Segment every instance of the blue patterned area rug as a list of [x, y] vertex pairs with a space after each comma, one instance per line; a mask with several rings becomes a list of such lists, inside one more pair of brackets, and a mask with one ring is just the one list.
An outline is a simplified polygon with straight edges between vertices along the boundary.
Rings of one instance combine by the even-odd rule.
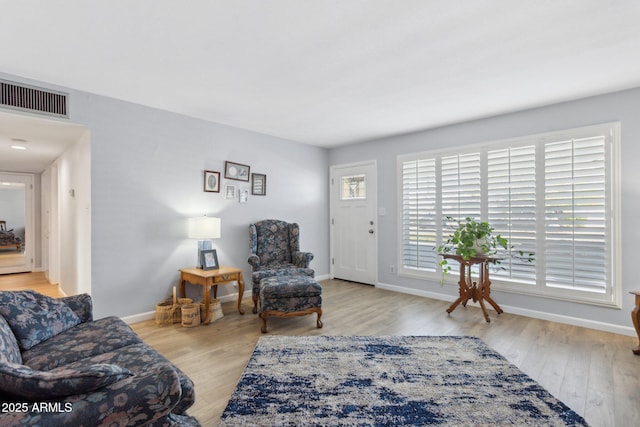
[[325, 336], [303, 337], [267, 336], [261, 337], [239, 382], [221, 418], [220, 426], [412, 426], [435, 425], [462, 426], [587, 426], [585, 420], [479, 339], [472, 337], [339, 337]]

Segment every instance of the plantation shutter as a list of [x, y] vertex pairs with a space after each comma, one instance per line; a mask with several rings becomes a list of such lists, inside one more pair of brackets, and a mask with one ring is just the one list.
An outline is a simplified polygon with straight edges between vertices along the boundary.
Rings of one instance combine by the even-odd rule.
[[[452, 217], [458, 220], [463, 220], [467, 217], [471, 217], [477, 220], [480, 218], [481, 198], [481, 193], [480, 180], [481, 176], [480, 163], [480, 153], [457, 154], [441, 158], [441, 192], [442, 196], [441, 207], [443, 217]], [[442, 235], [446, 236], [450, 234], [451, 230], [445, 228]]]
[[435, 251], [436, 243], [436, 179], [435, 158], [403, 162], [402, 167], [402, 259], [404, 268], [423, 269], [435, 271], [436, 259], [437, 255]]
[[[441, 269], [437, 248], [452, 232], [456, 221], [447, 221], [448, 216], [460, 221], [470, 217], [478, 221], [488, 221], [496, 233], [506, 238], [511, 247], [501, 253], [500, 269], [491, 273], [495, 288], [555, 298], [620, 307], [620, 288], [616, 285], [620, 272], [619, 240], [620, 230], [618, 213], [620, 188], [619, 163], [620, 123], [591, 126], [453, 149], [398, 156], [399, 188], [401, 195], [400, 254], [398, 274], [434, 280], [440, 277]], [[535, 261], [527, 261], [531, 253]]]
[[[508, 240], [513, 249], [500, 254], [504, 259], [500, 262], [503, 268], [492, 274], [506, 279], [517, 280], [523, 283], [535, 284], [535, 264], [525, 260], [527, 254], [536, 252], [536, 241], [535, 237], [536, 227], [536, 149], [534, 144], [520, 147], [513, 147], [497, 150], [489, 151], [487, 155], [487, 191], [488, 219], [495, 232]], [[519, 251], [523, 252], [524, 258], [518, 256]]]
[[545, 144], [545, 244], [546, 286], [605, 292], [607, 283], [607, 247], [608, 231], [606, 213], [607, 198], [606, 187], [606, 149], [604, 136], [567, 140]]
[[[451, 217], [457, 220], [463, 220], [469, 216], [479, 221], [481, 210], [481, 172], [480, 153], [474, 152], [463, 154], [459, 153], [441, 157], [441, 204], [442, 218]], [[456, 222], [444, 221], [441, 226], [442, 240], [446, 240], [456, 227]]]

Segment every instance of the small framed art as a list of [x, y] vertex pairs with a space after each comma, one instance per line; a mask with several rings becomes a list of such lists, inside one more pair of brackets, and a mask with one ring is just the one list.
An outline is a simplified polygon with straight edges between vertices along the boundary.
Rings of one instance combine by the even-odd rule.
[[217, 254], [217, 250], [201, 250], [201, 259], [200, 261], [202, 270], [208, 270], [219, 269]]
[[225, 198], [228, 199], [235, 199], [236, 197], [236, 186], [234, 185], [226, 185], [225, 188]]
[[211, 171], [205, 170], [204, 173], [204, 192], [220, 192], [220, 172]]
[[227, 161], [225, 161], [225, 173], [224, 178], [248, 182], [250, 175], [250, 166]]
[[239, 192], [239, 203], [247, 203], [248, 201], [248, 197], [249, 193], [248, 189], [240, 189]]
[[262, 196], [266, 195], [266, 174], [259, 174], [255, 173], [251, 175], [252, 180], [251, 185], [252, 195], [262, 195]]

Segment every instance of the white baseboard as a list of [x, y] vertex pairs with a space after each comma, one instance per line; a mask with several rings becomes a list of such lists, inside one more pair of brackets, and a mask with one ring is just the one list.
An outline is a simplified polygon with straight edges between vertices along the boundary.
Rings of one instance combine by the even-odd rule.
[[[121, 318], [125, 323], [130, 324], [136, 323], [144, 321], [151, 320], [155, 319], [155, 310], [149, 312], [141, 313], [123, 317]], [[218, 298], [222, 303], [230, 301], [237, 301], [238, 297], [238, 293], [232, 293], [234, 294], [225, 295]], [[252, 292], [250, 289], [247, 293], [246, 288], [243, 297], [243, 303], [246, 298], [250, 298], [252, 296]]]
[[[607, 332], [636, 337], [637, 335], [635, 329], [630, 326], [624, 326], [602, 322], [562, 315], [527, 309], [519, 307], [508, 306], [501, 304], [502, 309], [509, 313], [528, 317], [576, 326], [589, 328]], [[434, 292], [421, 291], [415, 289], [381, 283], [377, 283], [376, 287], [381, 289], [424, 297], [443, 301], [452, 302], [456, 300], [457, 296], [450, 295]]]
[[155, 311], [151, 311], [151, 312], [142, 313], [124, 317], [121, 318], [125, 323], [130, 324], [136, 323], [148, 320], [152, 320], [155, 319]]

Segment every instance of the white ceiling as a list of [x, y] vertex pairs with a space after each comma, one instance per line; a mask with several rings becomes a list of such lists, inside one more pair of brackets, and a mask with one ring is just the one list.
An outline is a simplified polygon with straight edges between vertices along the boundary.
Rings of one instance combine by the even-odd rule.
[[[26, 115], [9, 114], [0, 111], [0, 171], [11, 172], [39, 173], [46, 169], [64, 150], [81, 138], [86, 131], [84, 127], [59, 121], [41, 119]], [[27, 150], [17, 150], [10, 147], [15, 145], [22, 146]]]
[[114, 0], [99, 2], [68, 0], [63, 2], [0, 0], [0, 71], [11, 74], [138, 103], [309, 144], [330, 147], [440, 126], [592, 95], [640, 86], [640, 1], [634, 0], [272, 0]]

